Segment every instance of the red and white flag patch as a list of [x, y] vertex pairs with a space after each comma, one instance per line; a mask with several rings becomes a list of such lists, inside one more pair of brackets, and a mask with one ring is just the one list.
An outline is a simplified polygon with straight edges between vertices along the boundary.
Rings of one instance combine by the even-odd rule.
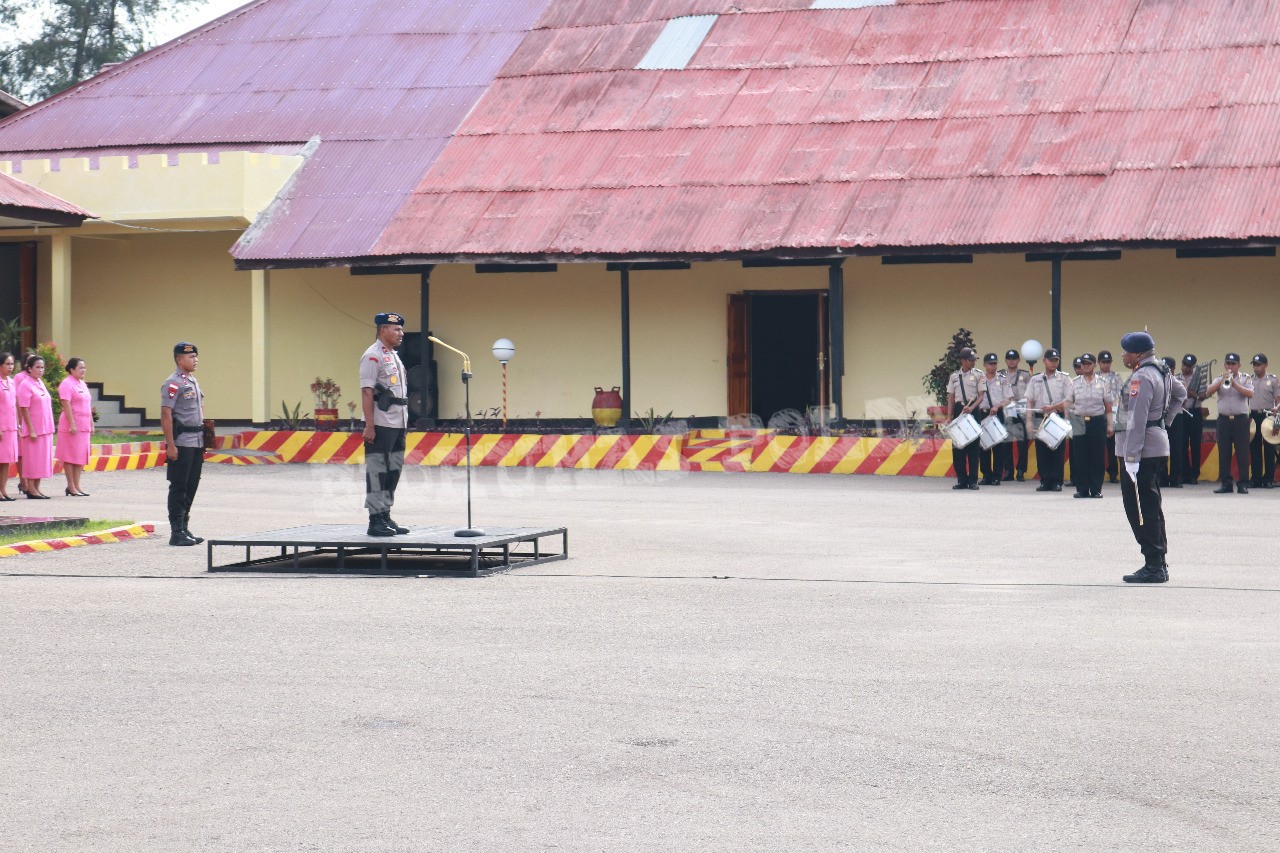
[[171, 399], [175, 397], [179, 390], [179, 386], [175, 383], [169, 383], [168, 388], [168, 395]]

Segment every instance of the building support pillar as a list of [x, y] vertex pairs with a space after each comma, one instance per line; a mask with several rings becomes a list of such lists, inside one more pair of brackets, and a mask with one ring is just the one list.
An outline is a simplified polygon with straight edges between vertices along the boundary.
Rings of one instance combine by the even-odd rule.
[[72, 316], [72, 237], [68, 234], [54, 234], [51, 239], [50, 272], [51, 288], [49, 337], [64, 355], [71, 353], [73, 344], [71, 334]]
[[1051, 345], [1061, 351], [1062, 344], [1061, 331], [1062, 266], [1063, 259], [1060, 255], [1052, 259], [1051, 264], [1052, 273], [1051, 278]]
[[270, 292], [269, 270], [251, 270], [251, 301], [250, 384], [252, 420], [256, 424], [267, 424], [270, 420], [268, 337]]
[[631, 414], [631, 342], [629, 265], [623, 264], [620, 270], [620, 312], [621, 352], [622, 410], [620, 424], [624, 426], [629, 423]]
[[842, 262], [835, 262], [829, 266], [828, 328], [830, 355], [831, 402], [841, 423], [847, 419], [843, 404], [843, 380], [845, 371], [844, 334], [844, 310], [843, 273]]

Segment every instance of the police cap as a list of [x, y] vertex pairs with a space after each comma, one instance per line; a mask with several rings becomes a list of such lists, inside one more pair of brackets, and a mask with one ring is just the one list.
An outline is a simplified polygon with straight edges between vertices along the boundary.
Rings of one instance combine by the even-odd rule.
[[1082, 366], [1083, 361], [1081, 357], [1076, 357], [1073, 361], [1073, 367], [1077, 369]]
[[1020, 359], [1020, 355], [1019, 351], [1014, 349], [1009, 349], [1005, 354], [1006, 359]]
[[1054, 360], [1060, 360], [1060, 353], [1058, 349], [1054, 348], [1050, 348], [1045, 351], [1043, 356], [1045, 360], [1053, 359]]
[[969, 347], [965, 347], [960, 350], [958, 355], [961, 360], [973, 361], [976, 360], [977, 355], [975, 350]]
[[390, 325], [404, 325], [404, 320], [401, 314], [393, 312], [386, 312], [375, 315], [374, 322], [375, 326]]
[[987, 353], [983, 360], [985, 364], [994, 364], [998, 363], [998, 357], [996, 353]]
[[1240, 357], [1238, 353], [1230, 352], [1226, 354], [1224, 359], [1224, 363], [1240, 363]]
[[1092, 353], [1086, 352], [1080, 356], [1080, 361], [1086, 363], [1096, 363], [1096, 358]]
[[1268, 364], [1268, 360], [1265, 354], [1259, 353], [1254, 356], [1252, 360], [1252, 364], [1256, 365], [1261, 364]]
[[1197, 357], [1193, 354], [1188, 353], [1183, 357], [1182, 361], [1183, 365], [1190, 367], [1197, 364]]
[[1136, 331], [1124, 335], [1121, 340], [1121, 346], [1125, 352], [1133, 354], [1139, 354], [1148, 352], [1155, 349], [1155, 344], [1151, 335], [1144, 331]]
[[1098, 362], [1111, 363], [1113, 359], [1112, 353], [1108, 350], [1104, 349], [1099, 351], [1098, 356]]
[[188, 342], [179, 342], [174, 345], [173, 354], [175, 355], [198, 354], [198, 349], [195, 344]]
[[1161, 358], [1162, 363], [1170, 370], [1174, 369], [1176, 365], [1176, 362], [1174, 358], [1169, 356], [1166, 356]]

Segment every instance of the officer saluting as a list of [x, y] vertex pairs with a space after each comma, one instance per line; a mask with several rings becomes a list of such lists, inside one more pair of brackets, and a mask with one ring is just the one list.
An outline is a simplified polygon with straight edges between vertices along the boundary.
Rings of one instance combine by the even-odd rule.
[[1185, 397], [1185, 389], [1156, 358], [1153, 338], [1147, 332], [1131, 332], [1122, 338], [1123, 364], [1133, 371], [1122, 404], [1127, 412], [1129, 427], [1125, 432], [1116, 434], [1117, 452], [1122, 458], [1126, 473], [1121, 479], [1123, 503], [1131, 528], [1144, 556], [1144, 567], [1122, 578], [1126, 583], [1162, 583], [1167, 581], [1167, 542], [1159, 483], [1160, 473], [1166, 463], [1170, 448], [1165, 420], [1180, 408]]
[[408, 423], [406, 370], [396, 351], [404, 339], [403, 316], [393, 312], [376, 314], [377, 340], [362, 354], [359, 370], [363, 409], [366, 471], [366, 505], [369, 515], [368, 535], [382, 537], [409, 533], [409, 529], [397, 525], [391, 518], [390, 513], [404, 461], [405, 440]]
[[194, 546], [205, 540], [190, 533], [188, 526], [191, 507], [201, 478], [203, 459], [203, 394], [193, 374], [198, 365], [198, 349], [193, 343], [179, 341], [172, 350], [176, 369], [161, 385], [161, 423], [166, 443], [168, 491], [168, 515], [171, 527], [170, 546]]

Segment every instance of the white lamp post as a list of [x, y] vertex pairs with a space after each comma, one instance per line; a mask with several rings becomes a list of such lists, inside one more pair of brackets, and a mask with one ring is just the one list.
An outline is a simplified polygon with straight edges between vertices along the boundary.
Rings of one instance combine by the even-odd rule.
[[1034, 339], [1029, 339], [1022, 344], [1020, 351], [1021, 357], [1028, 362], [1031, 367], [1031, 373], [1034, 373], [1034, 366], [1036, 362], [1042, 359], [1044, 352], [1044, 347], [1040, 342]]
[[513, 343], [510, 339], [503, 338], [494, 342], [492, 349], [493, 356], [502, 364], [502, 387], [503, 427], [505, 431], [507, 420], [507, 362], [514, 357], [516, 351]]

